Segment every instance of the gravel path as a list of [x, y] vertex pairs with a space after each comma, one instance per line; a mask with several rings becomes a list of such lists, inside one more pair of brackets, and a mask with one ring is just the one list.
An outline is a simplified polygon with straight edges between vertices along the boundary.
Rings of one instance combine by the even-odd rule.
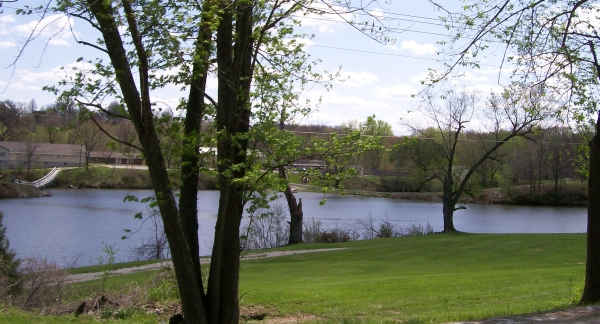
[[457, 322], [447, 323], [450, 324], [518, 324], [541, 323], [566, 324], [577, 324], [600, 323], [600, 305], [592, 305], [590, 306], [585, 306], [570, 308], [562, 310], [547, 311], [534, 313], [508, 316], [476, 321]]
[[[326, 249], [299, 250], [291, 251], [276, 251], [257, 253], [248, 253], [243, 255], [241, 260], [249, 260], [275, 257], [298, 254], [333, 251], [346, 249], [344, 248], [330, 248]], [[165, 261], [146, 265], [120, 269], [112, 271], [112, 275], [130, 274], [129, 273], [159, 269], [165, 267], [172, 267], [172, 261]], [[68, 276], [67, 283], [80, 282], [89, 281], [102, 278], [103, 272], [96, 272], [92, 273], [74, 274]], [[209, 263], [211, 259], [207, 258], [200, 258], [201, 263]]]

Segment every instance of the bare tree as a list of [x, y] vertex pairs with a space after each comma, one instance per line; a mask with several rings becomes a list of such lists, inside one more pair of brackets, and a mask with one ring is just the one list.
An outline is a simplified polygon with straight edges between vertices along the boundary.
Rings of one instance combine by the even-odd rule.
[[[516, 84], [500, 95], [492, 94], [486, 105], [486, 114], [476, 114], [478, 98], [476, 94], [463, 91], [451, 91], [441, 98], [445, 103], [441, 104], [427, 91], [421, 103], [421, 110], [433, 123], [435, 136], [428, 135], [427, 140], [437, 147], [436, 154], [438, 158], [432, 159], [437, 165], [437, 171], [433, 174], [442, 182], [443, 190], [443, 208], [444, 232], [453, 232], [457, 231], [454, 225], [454, 212], [467, 207], [457, 204], [464, 192], [471, 177], [478, 167], [491, 157], [504, 143], [517, 136], [524, 136], [533, 132], [538, 123], [547, 118], [551, 109], [550, 101], [544, 98], [543, 88], [535, 88], [531, 90]], [[494, 134], [494, 140], [484, 143], [479, 155], [470, 160], [457, 161], [457, 149], [464, 144], [464, 135], [469, 123], [476, 117], [484, 118], [489, 131]], [[426, 130], [411, 127], [420, 134], [425, 134]]]
[[22, 160], [27, 167], [27, 175], [31, 174], [30, 173], [30, 170], [33, 164], [40, 158], [37, 154], [36, 156], [36, 151], [38, 150], [39, 144], [35, 141], [32, 138], [31, 140], [23, 143], [21, 147], [21, 156]]
[[91, 159], [91, 153], [98, 148], [98, 146], [102, 144], [105, 139], [103, 132], [91, 122], [89, 121], [83, 124], [79, 132], [79, 141], [83, 146], [85, 150], [85, 156], [86, 170], [90, 169], [89, 168], [89, 164]]

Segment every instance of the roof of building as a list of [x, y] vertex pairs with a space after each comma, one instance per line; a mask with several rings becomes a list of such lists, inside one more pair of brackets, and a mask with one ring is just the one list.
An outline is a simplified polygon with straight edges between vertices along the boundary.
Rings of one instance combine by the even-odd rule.
[[79, 155], [85, 153], [85, 149], [82, 145], [62, 144], [50, 144], [46, 143], [24, 142], [0, 142], [0, 146], [3, 146], [11, 152], [22, 153], [32, 149], [34, 150], [34, 154], [45, 154], [68, 155]]

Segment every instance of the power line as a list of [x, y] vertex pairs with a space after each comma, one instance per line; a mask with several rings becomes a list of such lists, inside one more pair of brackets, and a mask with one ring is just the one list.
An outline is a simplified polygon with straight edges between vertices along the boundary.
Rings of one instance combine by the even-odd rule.
[[[392, 32], [399, 33], [410, 32], [424, 34], [439, 36], [448, 37], [452, 37], [452, 35], [426, 31], [410, 29], [395, 28], [391, 28], [385, 27], [387, 30]], [[292, 16], [293, 18], [310, 19], [314, 20], [331, 22], [336, 23], [347, 24], [347, 22], [343, 21], [339, 21], [334, 19], [326, 18], [309, 17], [305, 16], [300, 17], [296, 16]], [[360, 27], [361, 25], [356, 23], [355, 27]], [[377, 25], [376, 27], [373, 28], [377, 28]]]
[[440, 62], [440, 60], [434, 58], [430, 58], [414, 56], [398, 54], [390, 53], [379, 52], [362, 50], [345, 48], [329, 46], [321, 45], [309, 45], [316, 47], [332, 49], [348, 51], [363, 53], [373, 54], [380, 55], [392, 56], [417, 59], [430, 60]]
[[[421, 57], [408, 55], [389, 53], [380, 52], [363, 50], [346, 48], [321, 45], [312, 44], [314, 45], [307, 45], [309, 46], [325, 48], [355, 52], [370, 54], [401, 57], [418, 59], [435, 61], [438, 62], [454, 62], [451, 60], [446, 60], [431, 58]], [[500, 67], [496, 65], [486, 64], [477, 64], [480, 66], [484, 66], [498, 68]]]

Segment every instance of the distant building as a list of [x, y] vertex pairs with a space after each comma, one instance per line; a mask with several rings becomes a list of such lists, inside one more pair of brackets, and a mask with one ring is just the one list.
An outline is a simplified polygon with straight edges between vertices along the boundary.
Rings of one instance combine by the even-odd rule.
[[117, 165], [142, 165], [144, 160], [144, 159], [140, 153], [134, 153], [126, 154], [117, 152], [107, 151], [101, 152], [95, 151], [90, 153], [90, 163], [114, 164]]
[[[28, 142], [0, 142], [0, 169], [27, 169], [29, 164], [29, 168], [79, 167], [85, 166], [86, 158], [86, 153], [85, 146], [81, 145], [57, 144], [52, 144]], [[144, 160], [140, 153], [125, 154], [117, 152], [99, 152], [95, 151], [90, 153], [90, 163], [114, 164], [119, 165], [142, 165]]]
[[85, 162], [85, 148], [80, 145], [58, 144], [49, 144], [29, 142], [0, 142], [0, 169], [8, 169], [27, 168], [29, 163], [31, 168], [75, 167], [82, 166]]

